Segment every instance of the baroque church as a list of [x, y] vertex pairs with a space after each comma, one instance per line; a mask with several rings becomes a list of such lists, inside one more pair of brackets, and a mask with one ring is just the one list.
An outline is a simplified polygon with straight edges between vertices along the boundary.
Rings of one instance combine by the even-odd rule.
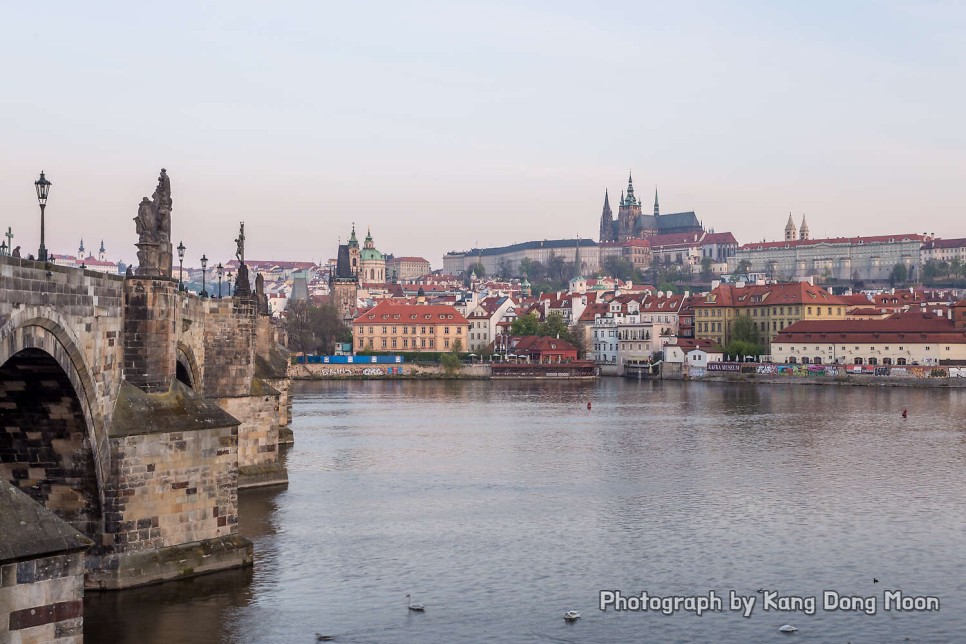
[[352, 231], [348, 243], [339, 245], [335, 274], [330, 277], [330, 300], [344, 316], [354, 311], [359, 288], [369, 284], [382, 284], [386, 282], [386, 257], [376, 249], [370, 229], [361, 249], [353, 223]]
[[622, 192], [617, 219], [615, 221], [609, 202], [609, 196], [606, 190], [600, 225], [600, 242], [623, 242], [630, 239], [646, 238], [651, 236], [678, 233], [704, 233], [703, 227], [693, 211], [689, 212], [660, 214], [657, 190], [655, 192], [653, 215], [642, 213], [641, 201], [635, 197], [632, 176], [629, 175], [626, 192]]

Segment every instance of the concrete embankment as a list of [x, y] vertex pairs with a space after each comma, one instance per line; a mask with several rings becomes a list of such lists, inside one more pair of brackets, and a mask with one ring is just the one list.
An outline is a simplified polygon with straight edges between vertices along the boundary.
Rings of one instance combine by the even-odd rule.
[[448, 374], [442, 366], [436, 364], [402, 363], [401, 364], [289, 364], [288, 376], [294, 380], [347, 379], [483, 379], [491, 377], [491, 370], [489, 364], [465, 364], [454, 373]]

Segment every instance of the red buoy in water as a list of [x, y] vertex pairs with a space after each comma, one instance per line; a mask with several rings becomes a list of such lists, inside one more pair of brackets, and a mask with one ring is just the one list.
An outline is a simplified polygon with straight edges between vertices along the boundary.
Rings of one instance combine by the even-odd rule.
[[587, 405], [587, 409], [590, 410], [592, 409], [592, 405], [590, 401], [588, 401]]
[[903, 409], [902, 413], [902, 417], [905, 418], [907, 418], [907, 413], [908, 415], [907, 409]]

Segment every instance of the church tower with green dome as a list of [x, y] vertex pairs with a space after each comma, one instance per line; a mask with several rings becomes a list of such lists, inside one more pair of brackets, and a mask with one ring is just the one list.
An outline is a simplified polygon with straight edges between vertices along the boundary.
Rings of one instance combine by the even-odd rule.
[[376, 249], [370, 230], [369, 230], [365, 239], [363, 247], [360, 253], [360, 267], [359, 278], [360, 284], [384, 284], [386, 281], [386, 263], [384, 255]]

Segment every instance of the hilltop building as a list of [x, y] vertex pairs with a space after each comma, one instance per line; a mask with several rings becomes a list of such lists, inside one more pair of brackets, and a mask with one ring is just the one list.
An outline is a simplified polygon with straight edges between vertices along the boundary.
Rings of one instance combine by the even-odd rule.
[[804, 215], [801, 227], [797, 229], [789, 214], [783, 241], [750, 243], [742, 245], [729, 260], [729, 270], [734, 272], [742, 261], [747, 260], [749, 265], [746, 273], [760, 273], [777, 280], [803, 280], [813, 276], [839, 280], [863, 280], [887, 282], [896, 264], [904, 264], [910, 279], [919, 279], [922, 262], [921, 249], [930, 238], [917, 234], [847, 237], [823, 239], [811, 239]]
[[704, 228], [693, 211], [661, 215], [657, 190], [655, 192], [653, 214], [643, 214], [641, 202], [635, 195], [632, 177], [629, 174], [627, 190], [621, 196], [617, 218], [615, 221], [609, 202], [609, 196], [606, 190], [600, 225], [599, 236], [601, 242], [622, 242], [632, 239], [639, 239], [661, 234], [693, 233], [704, 233]]

